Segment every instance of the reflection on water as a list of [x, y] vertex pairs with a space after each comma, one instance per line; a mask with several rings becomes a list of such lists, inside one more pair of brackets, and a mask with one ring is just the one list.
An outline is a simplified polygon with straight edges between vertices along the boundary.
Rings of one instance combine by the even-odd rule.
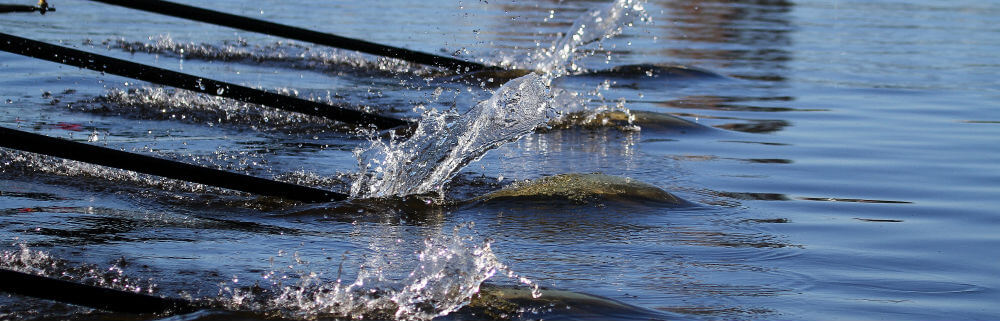
[[[661, 3], [666, 9], [669, 23], [661, 32], [671, 41], [661, 53], [685, 63], [691, 63], [725, 69], [728, 75], [736, 78], [760, 81], [752, 85], [770, 88], [782, 88], [787, 77], [788, 68], [786, 64], [794, 57], [788, 47], [793, 44], [791, 35], [795, 29], [790, 21], [794, 3], [786, 1], [696, 1], [672, 1]], [[658, 103], [671, 108], [713, 111], [781, 112], [809, 110], [787, 106], [796, 99], [788, 95], [761, 96], [753, 97], [743, 93], [736, 95], [696, 95], [679, 97]], [[748, 133], [769, 133], [781, 130], [790, 125], [788, 121], [780, 119], [757, 119], [747, 113], [745, 117], [724, 116], [720, 113], [707, 113], [692, 115], [701, 118], [739, 120], [735, 123], [721, 123], [712, 126], [719, 128]]]
[[788, 69], [783, 65], [793, 57], [787, 47], [793, 44], [790, 35], [794, 30], [791, 21], [791, 12], [795, 4], [788, 1], [753, 0], [732, 2], [732, 1], [688, 0], [684, 1], [666, 1], [661, 4], [668, 9], [666, 20], [670, 22], [665, 37], [687, 45], [689, 48], [669, 48], [663, 54], [673, 57], [693, 60], [703, 64], [724, 67], [728, 70], [742, 70], [731, 75], [739, 78], [769, 81], [784, 81], [786, 77], [783, 73]]
[[[996, 136], [994, 51], [1000, 7], [982, 2], [664, 1], [642, 3], [653, 23], [638, 20], [619, 35], [575, 50], [570, 74], [538, 87], [573, 96], [573, 113], [466, 163], [436, 194], [307, 205], [133, 174], [7, 150], [0, 151], [0, 232], [4, 263], [37, 262], [55, 276], [101, 280], [116, 276], [156, 284], [153, 294], [221, 303], [239, 311], [214, 310], [167, 318], [182, 320], [317, 318], [360, 315], [395, 320], [398, 311], [447, 320], [542, 319], [596, 320], [675, 319], [992, 319], [996, 314], [995, 229]], [[356, 163], [352, 151], [367, 141], [324, 121], [0, 54], [0, 121], [5, 126], [244, 173], [341, 191], [349, 189]], [[449, 75], [419, 66], [86, 2], [68, 1], [54, 14], [3, 16], [0, 29], [95, 52], [330, 103], [349, 103], [396, 116], [416, 118], [426, 109], [461, 115], [525, 72]], [[568, 34], [580, 14], [607, 5], [606, 1], [437, 1], [321, 2], [304, 9], [297, 3], [212, 2], [216, 9], [390, 44], [522, 67]], [[550, 198], [483, 203], [463, 202], [527, 180], [569, 173], [597, 173], [635, 180], [694, 203], [681, 206], [598, 197], [578, 201]], [[37, 299], [0, 295], [0, 319], [149, 319], [158, 317], [97, 312]], [[534, 299], [527, 282], [555, 289]]]

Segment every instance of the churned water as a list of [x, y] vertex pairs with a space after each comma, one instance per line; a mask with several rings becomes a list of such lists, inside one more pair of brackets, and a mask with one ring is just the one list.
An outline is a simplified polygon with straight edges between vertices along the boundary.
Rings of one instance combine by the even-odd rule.
[[[358, 131], [334, 122], [0, 52], [0, 126], [347, 193], [353, 200], [307, 205], [0, 148], [0, 267], [126, 291], [192, 300], [212, 307], [183, 315], [129, 315], [0, 293], [0, 319], [302, 319], [467, 320], [874, 319], [919, 320], [1000, 318], [998, 217], [1000, 62], [1000, 4], [971, 1], [466, 1], [182, 2], [261, 19], [520, 70], [460, 73], [91, 2], [51, 1], [57, 12], [0, 14], [1, 32], [322, 102], [351, 105], [420, 124], [408, 136]], [[684, 200], [664, 197], [657, 187]]]

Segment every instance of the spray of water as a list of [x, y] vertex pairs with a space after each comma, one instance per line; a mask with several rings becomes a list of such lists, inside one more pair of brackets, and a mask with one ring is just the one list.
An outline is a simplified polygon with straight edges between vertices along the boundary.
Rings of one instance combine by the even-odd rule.
[[[642, 14], [641, 0], [617, 0], [605, 8], [588, 13], [579, 19], [565, 37], [526, 63], [537, 72], [513, 80], [502, 86], [489, 98], [462, 115], [432, 111], [426, 113], [412, 137], [403, 141], [375, 141], [368, 147], [357, 151], [361, 170], [351, 187], [351, 194], [357, 198], [397, 196], [438, 191], [463, 167], [499, 145], [517, 140], [556, 117], [569, 106], [578, 104], [573, 94], [550, 88], [551, 80], [577, 69], [573, 62], [580, 46], [620, 33], [632, 18]], [[310, 267], [298, 268], [290, 278], [277, 277], [281, 272], [275, 271], [266, 278], [273, 291], [262, 293], [252, 288], [241, 288], [234, 285], [223, 286], [220, 300], [234, 309], [269, 312], [291, 317], [312, 318], [326, 316], [356, 318], [388, 318], [404, 320], [427, 320], [453, 312], [468, 303], [484, 281], [500, 273], [519, 282], [532, 285], [531, 281], [517, 275], [499, 261], [493, 251], [489, 240], [479, 241], [460, 232], [464, 227], [458, 227], [452, 234], [444, 233], [426, 238], [404, 277], [398, 278], [390, 276], [392, 265], [369, 262], [358, 273], [353, 283], [344, 282], [338, 277], [334, 280]], [[44, 253], [23, 248], [19, 251], [3, 252], [0, 265], [20, 270], [45, 269], [34, 273], [50, 274], [51, 259]], [[135, 282], [125, 282], [111, 287], [128, 287]], [[134, 287], [132, 291], [149, 291], [150, 287]], [[94, 277], [97, 284], [105, 276], [101, 274]], [[535, 286], [534, 295], [540, 295]]]
[[[264, 294], [249, 289], [226, 286], [221, 290], [231, 308], [267, 312], [294, 318], [339, 317], [363, 319], [427, 320], [453, 312], [467, 304], [483, 282], [499, 272], [532, 287], [533, 295], [540, 296], [538, 288], [527, 279], [519, 277], [499, 261], [492, 250], [490, 240], [479, 241], [465, 233], [472, 229], [471, 224], [454, 227], [451, 234], [443, 233], [425, 238], [422, 248], [410, 263], [390, 263], [381, 255], [369, 256], [353, 283], [345, 283], [339, 277], [333, 282], [296, 256], [290, 272], [273, 271], [266, 277], [273, 282], [270, 287], [277, 290], [270, 294]], [[412, 268], [400, 278], [395, 278], [396, 269], [405, 265]], [[293, 284], [282, 284], [286, 280], [295, 280]], [[293, 274], [293, 277], [282, 277], [283, 274]], [[376, 253], [383, 249], [373, 248]]]
[[644, 0], [617, 0], [600, 9], [590, 11], [575, 20], [568, 33], [564, 35], [556, 41], [548, 48], [536, 52], [530, 55], [522, 62], [507, 62], [513, 65], [523, 68], [536, 70], [555, 78], [579, 71], [580, 67], [575, 62], [576, 58], [586, 53], [578, 49], [588, 44], [619, 35], [627, 27], [632, 26], [634, 19], [648, 20], [649, 18], [644, 8]]
[[530, 74], [506, 83], [489, 99], [480, 103], [468, 112], [460, 116], [432, 112], [425, 114], [412, 138], [399, 142], [376, 141], [369, 148], [358, 151], [363, 175], [353, 183], [351, 192], [354, 197], [383, 197], [425, 193], [431, 191], [440, 191], [445, 183], [461, 168], [483, 155], [487, 151], [508, 142], [513, 141], [543, 125], [556, 114], [552, 104], [552, 95], [544, 78], [535, 74]]
[[156, 291], [156, 285], [149, 280], [136, 279], [127, 275], [123, 266], [129, 264], [122, 258], [106, 267], [89, 264], [75, 264], [55, 257], [44, 251], [32, 249], [23, 243], [19, 242], [14, 244], [18, 249], [0, 251], [0, 268], [10, 270], [96, 286], [110, 288], [129, 292], [151, 294]]
[[569, 33], [548, 49], [534, 56], [531, 66], [536, 72], [514, 79], [500, 87], [489, 99], [481, 102], [461, 116], [433, 111], [424, 114], [415, 133], [409, 139], [399, 142], [392, 139], [387, 141], [377, 140], [366, 148], [357, 150], [360, 172], [351, 187], [351, 195], [356, 198], [389, 197], [442, 191], [444, 186], [461, 168], [483, 156], [486, 152], [506, 143], [515, 141], [558, 117], [571, 106], [576, 107], [580, 105], [573, 94], [550, 88], [552, 80], [576, 68], [573, 60], [580, 46], [619, 34], [624, 27], [631, 24], [631, 18], [644, 16], [641, 0], [617, 0], [604, 8], [589, 12], [575, 22]]

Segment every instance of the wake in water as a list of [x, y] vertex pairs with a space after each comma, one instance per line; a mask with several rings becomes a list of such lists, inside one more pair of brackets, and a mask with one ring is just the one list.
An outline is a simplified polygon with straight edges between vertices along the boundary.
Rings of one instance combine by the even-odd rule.
[[551, 89], [552, 80], [579, 68], [573, 62], [580, 46], [619, 34], [625, 26], [631, 25], [631, 18], [646, 15], [640, 0], [617, 0], [603, 9], [591, 11], [577, 20], [567, 34], [550, 48], [530, 57], [527, 66], [537, 71], [510, 81], [502, 86], [487, 100], [481, 102], [461, 116], [433, 111], [424, 114], [411, 138], [401, 142], [376, 140], [368, 148], [356, 150], [360, 172], [351, 187], [351, 196], [357, 198], [371, 198], [401, 196], [434, 192], [441, 194], [445, 185], [461, 168], [483, 156], [488, 151], [509, 142], [515, 141], [559, 117], [562, 113], [583, 105], [576, 94]]

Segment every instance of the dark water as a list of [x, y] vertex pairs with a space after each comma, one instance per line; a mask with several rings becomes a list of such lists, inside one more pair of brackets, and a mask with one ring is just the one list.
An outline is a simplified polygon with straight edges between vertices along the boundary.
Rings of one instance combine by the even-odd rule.
[[[590, 109], [624, 107], [631, 110], [669, 114], [701, 125], [693, 127], [647, 125], [633, 132], [613, 126], [572, 126], [537, 132], [492, 151], [463, 170], [444, 190], [448, 202], [479, 196], [519, 180], [566, 173], [601, 173], [632, 178], [664, 189], [693, 203], [690, 207], [614, 200], [502, 202], [489, 204], [426, 205], [421, 201], [363, 201], [307, 205], [239, 194], [0, 149], [0, 226], [5, 264], [44, 274], [174, 297], [188, 297], [229, 307], [176, 316], [120, 315], [19, 296], [0, 296], [0, 319], [161, 319], [181, 320], [339, 317], [332, 304], [347, 297], [321, 297], [303, 279], [329, 286], [361, 279], [372, 289], [404, 295], [423, 280], [431, 290], [475, 286], [487, 272], [490, 291], [528, 291], [527, 282], [568, 292], [543, 291], [539, 299], [523, 293], [500, 314], [468, 307], [443, 317], [453, 319], [914, 319], [998, 319], [998, 220], [1000, 61], [1000, 4], [974, 1], [652, 1], [644, 5], [652, 24], [637, 21], [621, 35], [578, 49], [579, 75], [555, 79], [553, 86], [580, 94]], [[141, 82], [0, 53], [0, 122], [4, 126], [346, 192], [358, 162], [351, 151], [369, 144], [366, 138], [330, 129], [330, 122], [186, 93], [176, 93]], [[82, 1], [56, 1], [57, 13], [0, 15], [0, 31], [190, 73], [318, 100], [360, 104], [396, 117], [420, 117], [416, 107], [464, 111], [490, 96], [495, 87], [428, 69], [307, 44]], [[607, 4], [593, 1], [258, 2], [214, 1], [214, 9], [424, 51], [516, 65], [558, 39], [581, 14]], [[253, 283], [270, 291], [257, 304], [238, 301]], [[611, 69], [628, 65], [686, 66], [704, 71], [676, 73], [677, 69]], [[462, 303], [461, 296], [433, 303], [439, 309]], [[377, 297], [347, 296], [362, 301]]]

